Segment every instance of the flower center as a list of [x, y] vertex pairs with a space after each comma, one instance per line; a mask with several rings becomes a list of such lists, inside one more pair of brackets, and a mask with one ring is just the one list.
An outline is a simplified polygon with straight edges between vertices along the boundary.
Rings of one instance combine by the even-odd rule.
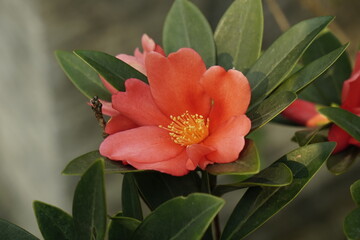
[[195, 114], [190, 114], [187, 110], [185, 113], [179, 116], [169, 116], [172, 121], [167, 127], [158, 126], [169, 131], [169, 134], [174, 142], [182, 146], [186, 146], [198, 143], [205, 139], [209, 134], [208, 130], [209, 126], [209, 119], [204, 119], [203, 115]]

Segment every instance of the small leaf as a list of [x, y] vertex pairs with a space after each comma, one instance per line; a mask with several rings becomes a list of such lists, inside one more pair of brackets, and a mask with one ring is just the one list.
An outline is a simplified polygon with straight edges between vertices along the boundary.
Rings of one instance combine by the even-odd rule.
[[0, 239], [3, 240], [18, 240], [16, 239], [23, 240], [39, 240], [39, 239], [18, 226], [3, 219], [0, 219]]
[[263, 29], [263, 13], [261, 0], [236, 0], [230, 6], [220, 20], [214, 35], [216, 45], [218, 64], [228, 69], [235, 67], [235, 69], [242, 71], [247, 71], [258, 58], [260, 54], [262, 41]]
[[195, 172], [191, 172], [185, 176], [179, 177], [172, 176], [170, 175], [152, 171], [145, 172], [139, 172], [134, 174], [135, 179], [141, 195], [145, 202], [151, 210], [153, 210], [166, 201], [175, 197], [180, 196], [186, 196], [194, 192], [199, 192], [200, 190], [201, 181], [199, 175]]
[[350, 186], [350, 191], [353, 199], [355, 203], [359, 206], [360, 206], [360, 180], [358, 180]]
[[120, 91], [124, 91], [125, 89], [124, 83], [126, 79], [132, 78], [136, 78], [145, 82], [147, 82], [147, 77], [129, 65], [117, 58], [111, 55], [104, 53], [95, 51], [77, 50], [73, 52], [78, 56], [85, 62], [89, 65], [99, 74], [106, 79], [109, 84], [110, 84], [116, 89]]
[[69, 214], [58, 208], [45, 203], [39, 201], [35, 201], [33, 205], [37, 220], [38, 225], [41, 232], [45, 240], [49, 240], [58, 239], [70, 240], [74, 239], [74, 230], [73, 219]]
[[120, 216], [115, 216], [117, 217], [111, 218], [111, 222], [109, 228], [109, 240], [120, 240], [118, 239], [125, 240], [131, 240], [133, 234], [141, 222], [139, 220], [132, 218]]
[[354, 210], [345, 218], [344, 225], [344, 230], [345, 234], [348, 239], [349, 240], [359, 240], [360, 238], [360, 208], [358, 208]]
[[82, 175], [92, 164], [98, 160], [103, 160], [105, 165], [104, 168], [104, 172], [107, 174], [111, 174], [122, 173], [142, 171], [143, 170], [138, 170], [134, 168], [129, 165], [125, 165], [118, 161], [109, 160], [109, 159], [104, 157], [100, 155], [99, 151], [92, 151], [76, 158], [68, 163], [68, 164], [63, 171], [62, 174], [69, 175]]
[[247, 139], [244, 148], [240, 154], [239, 158], [236, 161], [229, 163], [208, 165], [206, 171], [214, 175], [244, 175], [255, 174], [259, 172], [260, 168], [260, 160], [258, 152], [254, 141]]
[[138, 189], [136, 185], [135, 179], [133, 175], [133, 173], [125, 173], [124, 175], [122, 189], [122, 202], [123, 216], [128, 217], [134, 218], [140, 220], [144, 219], [143, 218], [142, 210], [139, 195]]
[[[344, 81], [349, 78], [352, 70], [349, 58], [345, 51], [332, 66], [303, 91], [301, 93], [299, 97], [302, 99], [319, 104], [329, 106], [334, 103], [340, 105], [341, 103], [341, 94], [342, 86]], [[320, 35], [310, 46], [306, 51], [303, 56], [302, 61], [304, 65], [306, 65], [338, 48], [343, 45], [339, 41], [331, 32], [327, 31]]]
[[243, 188], [254, 186], [280, 187], [288, 185], [292, 182], [293, 178], [291, 170], [283, 163], [274, 163], [257, 174], [243, 181], [235, 183], [223, 185], [219, 185], [215, 187], [214, 192], [213, 190], [214, 195], [220, 196], [228, 192]]
[[56, 51], [55, 55], [59, 64], [67, 76], [79, 91], [89, 99], [94, 98], [92, 97], [97, 96], [102, 100], [111, 101], [111, 95], [103, 85], [97, 73], [77, 56], [73, 53], [64, 51]]
[[194, 4], [187, 0], [175, 0], [165, 20], [163, 31], [163, 44], [165, 52], [168, 54], [175, 52], [181, 48], [188, 47], [193, 49], [200, 54], [207, 66], [208, 67], [215, 65], [215, 45], [211, 28], [206, 19], [200, 11]]
[[106, 230], [106, 210], [103, 168], [103, 162], [99, 159], [87, 170], [81, 178], [76, 188], [73, 203], [73, 214], [74, 224], [76, 231], [77, 239], [82, 240], [82, 239], [86, 240], [93, 239], [100, 240], [104, 239]]
[[336, 107], [324, 107], [326, 108], [321, 108], [320, 107], [319, 112], [324, 115], [330, 120], [344, 130], [358, 141], [360, 141], [360, 117], [346, 110]]
[[216, 215], [220, 210], [224, 204], [224, 200], [207, 194], [199, 193], [195, 193], [185, 197], [178, 197], [170, 200], [161, 205], [155, 210], [142, 222], [133, 235], [133, 239], [152, 240], [169, 240], [167, 239], [178, 240], [183, 239], [190, 240], [201, 239], [206, 230]]
[[286, 91], [272, 94], [258, 105], [247, 113], [247, 115], [251, 120], [251, 129], [254, 130], [260, 128], [270, 121], [283, 111], [287, 107], [296, 100], [297, 96], [296, 94], [291, 92]]
[[285, 91], [289, 91], [297, 93], [311, 83], [316, 79], [323, 73], [332, 66], [345, 50], [349, 44], [345, 44], [347, 45], [342, 46], [319, 58], [306, 65], [302, 68], [289, 77], [284, 83], [280, 85], [276, 92]]
[[346, 149], [336, 154], [331, 156], [327, 161], [327, 167], [329, 171], [336, 175], [339, 175], [347, 171], [353, 164], [358, 156], [360, 156], [360, 152], [358, 148], [356, 147], [349, 147]]
[[234, 239], [238, 240], [243, 238], [260, 226], [289, 203], [292, 199], [296, 197], [299, 193], [319, 169], [327, 158], [329, 157], [335, 146], [335, 143], [331, 142], [327, 142], [323, 143], [320, 143], [308, 145], [297, 149], [287, 154], [278, 160], [277, 162], [286, 164], [291, 170], [293, 174], [293, 180], [291, 184], [283, 187], [252, 187], [248, 189], [237, 205], [230, 217], [225, 227], [221, 240], [225, 240]]
[[320, 133], [324, 128], [326, 125], [325, 126], [321, 126], [316, 128], [311, 128], [295, 132], [295, 134], [296, 142], [300, 145], [298, 146], [303, 146], [307, 145], [311, 143], [315, 143], [327, 141], [327, 137], [320, 134]]
[[254, 107], [270, 94], [275, 88], [281, 84], [289, 73], [290, 73], [301, 56], [306, 49], [316, 37], [333, 19], [333, 17], [324, 16], [303, 21], [295, 25], [278, 38], [264, 53], [254, 64], [246, 75], [249, 80], [252, 91], [252, 97], [250, 107], [250, 109]]

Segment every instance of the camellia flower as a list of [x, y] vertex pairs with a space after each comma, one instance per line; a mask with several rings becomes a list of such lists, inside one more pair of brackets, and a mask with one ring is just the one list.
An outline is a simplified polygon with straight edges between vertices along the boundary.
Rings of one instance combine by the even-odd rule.
[[[147, 34], [143, 34], [141, 41], [142, 43], [143, 53], [137, 47], [134, 52], [134, 56], [129, 55], [125, 54], [120, 54], [115, 57], [123, 61], [137, 70], [142, 73], [146, 75], [145, 64], [145, 58], [147, 54], [153, 51], [157, 52], [165, 56], [165, 54], [162, 48], [153, 41]], [[103, 114], [111, 117], [110, 121], [106, 124], [105, 133], [110, 134], [123, 130], [132, 128], [136, 126], [133, 122], [126, 117], [121, 114], [115, 109], [113, 108], [111, 103], [103, 100], [100, 100], [102, 104], [102, 112]], [[101, 76], [100, 77], [101, 81], [107, 89], [111, 94], [116, 94], [118, 91]]]
[[149, 85], [137, 79], [129, 79], [125, 81], [126, 92], [118, 92], [112, 96], [112, 107], [133, 122], [137, 126], [130, 129], [121, 129], [107, 137], [100, 146], [100, 153], [112, 160], [118, 160], [131, 165], [138, 169], [146, 169], [155, 170], [177, 176], [184, 175], [198, 166], [203, 169], [209, 164], [216, 163], [228, 163], [236, 160], [244, 146], [244, 136], [250, 131], [251, 123], [245, 114], [249, 104], [251, 94], [249, 82], [241, 72], [234, 70], [225, 71], [221, 66], [214, 66], [206, 70], [206, 66], [198, 53], [188, 48], [183, 48], [167, 57], [157, 52], [148, 52], [145, 61], [145, 67], [148, 79]]
[[[320, 114], [316, 109], [316, 105], [313, 103], [299, 99], [297, 100], [291, 105], [283, 112], [283, 116], [299, 124], [304, 125], [310, 127], [322, 125], [328, 123], [329, 121], [326, 117]], [[342, 93], [341, 100], [342, 98], [342, 103], [340, 107], [359, 116], [360, 116], [360, 51], [357, 55], [355, 66], [350, 78], [343, 83]], [[334, 123], [330, 128], [328, 135], [328, 140], [333, 141], [337, 143], [336, 147], [333, 153], [339, 152], [347, 148], [351, 144], [360, 147], [360, 143], [341, 128]]]

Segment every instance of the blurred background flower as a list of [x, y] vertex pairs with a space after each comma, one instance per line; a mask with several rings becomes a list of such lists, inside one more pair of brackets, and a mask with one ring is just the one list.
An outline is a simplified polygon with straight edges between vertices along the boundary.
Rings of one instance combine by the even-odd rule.
[[[142, 45], [138, 40], [143, 33], [148, 33], [157, 42], [161, 44], [161, 33], [164, 19], [173, 1], [147, 0], [109, 0], [103, 1], [89, 0], [85, 1], [55, 0], [0, 0], [0, 126], [0, 216], [21, 226], [33, 233], [38, 233], [35, 217], [32, 210], [32, 200], [39, 200], [53, 204], [71, 212], [71, 198], [77, 177], [61, 176], [61, 171], [67, 162], [83, 153], [96, 149], [102, 140], [101, 132], [90, 108], [86, 105], [87, 99], [73, 87], [56, 62], [53, 51], [59, 49], [64, 50], [83, 49], [103, 51], [115, 55], [120, 52], [131, 54], [134, 48]], [[358, 177], [360, 165], [358, 160], [356, 166], [344, 175], [334, 177], [324, 168], [293, 203], [247, 239], [285, 239], [296, 239], [319, 240], [343, 239], [342, 220], [353, 207], [348, 188]], [[336, 19], [330, 26], [343, 43], [350, 41], [349, 53], [353, 60], [359, 46], [360, 34], [359, 28], [360, 18], [358, 11], [360, 4], [359, 0], [264, 0], [265, 27], [263, 48], [267, 48], [279, 35], [291, 25], [310, 17], [324, 15], [336, 15]], [[297, 128], [269, 124], [253, 137], [257, 139], [265, 166], [297, 146], [288, 142]], [[194, 0], [193, 2], [203, 11], [214, 28], [220, 17], [232, 1], [228, 0]], [[110, 187], [121, 181], [121, 175], [107, 176], [108, 189], [109, 211], [120, 208], [120, 189]], [[225, 196], [228, 207], [236, 203], [235, 195], [243, 193], [238, 191]]]

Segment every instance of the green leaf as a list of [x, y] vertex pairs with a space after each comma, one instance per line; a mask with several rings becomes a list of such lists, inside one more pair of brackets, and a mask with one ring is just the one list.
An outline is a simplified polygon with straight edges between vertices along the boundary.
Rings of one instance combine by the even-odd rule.
[[277, 162], [286, 164], [291, 170], [293, 174], [293, 180], [291, 184], [283, 187], [251, 187], [246, 192], [235, 208], [226, 225], [221, 240], [237, 239], [241, 239], [248, 235], [288, 204], [292, 199], [296, 197], [299, 193], [319, 169], [327, 158], [329, 157], [335, 146], [335, 143], [331, 142], [326, 142], [324, 143], [320, 143], [308, 145], [297, 149], [287, 154], [278, 160]]
[[307, 86], [320, 76], [323, 73], [332, 66], [345, 50], [349, 44], [340, 47], [323, 56], [318, 58], [310, 63], [306, 65], [302, 68], [289, 77], [284, 83], [280, 85], [276, 92], [285, 91], [289, 91], [297, 93]]
[[257, 174], [243, 181], [235, 183], [216, 186], [213, 192], [214, 195], [220, 196], [228, 192], [244, 188], [255, 186], [279, 187], [284, 186], [291, 184], [293, 178], [291, 170], [285, 164], [281, 163], [274, 163]]
[[199, 193], [195, 193], [185, 197], [178, 197], [170, 200], [160, 206], [155, 210], [142, 222], [133, 235], [133, 239], [152, 240], [169, 240], [167, 239], [177, 240], [183, 239], [190, 240], [201, 239], [206, 230], [211, 223], [213, 219], [220, 210], [224, 204], [224, 200], [207, 194]]
[[260, 128], [270, 121], [283, 111], [287, 107], [296, 100], [297, 96], [296, 94], [291, 92], [286, 91], [272, 94], [258, 105], [247, 113], [247, 115], [251, 121], [251, 129], [254, 130]]
[[94, 96], [98, 96], [99, 98], [107, 101], [111, 101], [111, 95], [109, 91], [105, 88], [96, 72], [72, 52], [60, 51], [56, 51], [55, 54], [57, 60], [63, 70], [67, 76], [79, 91], [85, 96], [90, 99], [94, 97]]
[[360, 206], [360, 180], [358, 180], [350, 186], [350, 191], [353, 199], [355, 203], [359, 206]]
[[214, 36], [217, 50], [217, 60], [218, 64], [228, 69], [235, 67], [235, 69], [242, 71], [247, 71], [258, 58], [260, 56], [263, 31], [263, 13], [261, 0], [235, 0], [227, 10], [218, 23]]
[[336, 107], [324, 107], [326, 108], [321, 108], [320, 107], [319, 112], [324, 115], [330, 120], [344, 130], [358, 141], [360, 141], [360, 117], [346, 110]]
[[181, 48], [188, 47], [193, 49], [200, 54], [207, 66], [208, 67], [215, 65], [215, 45], [211, 28], [206, 19], [200, 11], [194, 4], [187, 0], [175, 0], [165, 20], [163, 31], [163, 46], [166, 54], [173, 52], [175, 52]]
[[244, 148], [240, 154], [239, 158], [235, 161], [230, 163], [218, 164], [217, 163], [207, 166], [206, 171], [214, 175], [244, 175], [255, 174], [259, 172], [260, 168], [260, 160], [257, 148], [254, 141], [247, 139]]
[[142, 210], [140, 201], [138, 189], [136, 185], [135, 179], [133, 175], [133, 173], [125, 173], [124, 175], [122, 189], [122, 204], [123, 214], [125, 217], [129, 217], [134, 218], [140, 220], [144, 219], [143, 218]]
[[300, 146], [304, 146], [309, 144], [312, 143], [322, 142], [327, 141], [327, 137], [320, 134], [320, 133], [324, 128], [326, 125], [325, 126], [321, 126], [316, 128], [310, 128], [303, 130], [302, 130], [295, 132], [295, 137], [296, 141], [299, 145]]
[[36, 217], [39, 228], [45, 240], [52, 240], [59, 239], [70, 240], [74, 239], [74, 230], [73, 219], [69, 214], [58, 208], [45, 203], [38, 201], [34, 201], [33, 205]]
[[292, 70], [298, 60], [306, 49], [316, 37], [331, 21], [334, 17], [324, 16], [303, 21], [295, 25], [279, 37], [264, 53], [254, 64], [246, 75], [250, 83], [252, 91], [252, 97], [250, 107], [250, 109], [257, 105], [277, 87], [281, 84], [286, 77]]
[[3, 240], [18, 240], [16, 239], [23, 240], [39, 240], [39, 239], [18, 226], [3, 219], [0, 219], [0, 239]]
[[336, 154], [331, 156], [327, 161], [327, 167], [329, 171], [336, 175], [342, 174], [343, 173], [347, 171], [353, 164], [358, 156], [360, 156], [360, 152], [358, 148], [354, 146], [354, 147], [351, 146], [346, 149]]
[[344, 225], [344, 230], [345, 234], [348, 239], [349, 240], [359, 240], [360, 238], [360, 208], [358, 208], [354, 210], [345, 218]]
[[[301, 92], [300, 97], [302, 99], [319, 104], [329, 106], [334, 103], [340, 105], [341, 103], [341, 93], [343, 82], [350, 77], [352, 69], [349, 58], [345, 51], [334, 64], [331, 68], [314, 81], [314, 83], [308, 86], [305, 90]], [[342, 46], [342, 45], [339, 41], [331, 32], [327, 31], [317, 38], [311, 45], [304, 54], [302, 60], [303, 64], [306, 65], [338, 48]]]
[[106, 230], [106, 208], [104, 183], [103, 168], [103, 162], [99, 159], [87, 170], [81, 178], [76, 188], [73, 203], [73, 214], [74, 224], [76, 231], [77, 239], [82, 240], [82, 239], [86, 240], [93, 239], [99, 240], [104, 239]]
[[78, 56], [85, 62], [89, 65], [99, 74], [106, 79], [109, 84], [110, 84], [116, 89], [120, 91], [124, 91], [125, 89], [124, 83], [126, 79], [132, 78], [136, 78], [145, 82], [147, 82], [147, 77], [129, 65], [114, 56], [104, 53], [95, 51], [77, 50], [73, 52]]
[[118, 161], [109, 160], [109, 159], [104, 157], [100, 155], [99, 151], [92, 151], [76, 158], [68, 163], [64, 170], [63, 170], [62, 174], [69, 175], [82, 175], [92, 164], [98, 160], [103, 160], [105, 165], [104, 168], [104, 172], [107, 174], [111, 174], [122, 173], [142, 171], [143, 170], [138, 170], [134, 168], [129, 165], [125, 165]]
[[109, 240], [120, 240], [118, 239], [125, 240], [131, 240], [133, 234], [141, 222], [139, 220], [132, 218], [120, 216], [115, 216], [117, 217], [111, 218], [111, 222], [109, 228]]
[[177, 177], [162, 173], [153, 171], [149, 171], [145, 172], [139, 172], [134, 174], [134, 175], [138, 188], [143, 199], [150, 209], [153, 210], [166, 201], [175, 197], [182, 196], [186, 196], [194, 192], [199, 192], [200, 190], [201, 181], [199, 175], [195, 172], [191, 172], [186, 175], [181, 177]]

